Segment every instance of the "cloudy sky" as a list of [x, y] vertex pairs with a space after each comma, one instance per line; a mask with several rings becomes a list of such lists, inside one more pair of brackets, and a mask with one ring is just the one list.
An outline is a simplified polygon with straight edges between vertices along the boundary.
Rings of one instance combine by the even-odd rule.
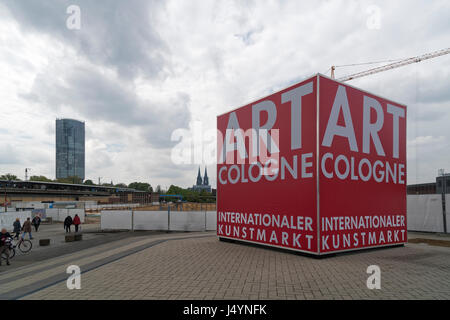
[[[214, 132], [217, 115], [283, 88], [318, 72], [325, 73], [331, 65], [341, 65], [372, 61], [405, 58], [450, 47], [450, 1], [287, 1], [225, 1], [183, 1], [115, 0], [103, 1], [3, 0], [0, 4], [0, 173], [10, 172], [24, 179], [24, 168], [29, 167], [33, 175], [55, 176], [55, 119], [65, 117], [86, 120], [86, 177], [95, 181], [102, 176], [102, 182], [120, 182], [145, 181], [164, 187], [174, 184], [186, 187], [194, 183], [199, 163], [174, 163], [171, 155], [180, 138], [208, 141], [208, 132]], [[450, 169], [450, 54], [409, 66], [351, 81], [353, 85], [408, 105], [408, 184], [433, 181], [439, 168]], [[66, 10], [71, 4], [80, 7], [80, 29], [68, 29], [67, 20], [74, 16]], [[337, 68], [338, 77], [373, 66]], [[213, 162], [208, 161], [208, 171], [214, 187], [216, 182]], [[194, 126], [205, 133], [199, 138], [192, 134]]]

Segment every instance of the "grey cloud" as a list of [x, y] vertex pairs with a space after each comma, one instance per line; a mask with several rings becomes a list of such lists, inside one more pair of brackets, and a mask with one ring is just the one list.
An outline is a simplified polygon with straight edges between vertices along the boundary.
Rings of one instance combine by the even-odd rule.
[[[164, 76], [167, 60], [169, 53], [164, 41], [159, 37], [152, 24], [152, 13], [164, 5], [162, 1], [134, 0], [121, 1], [115, 0], [103, 2], [84, 0], [73, 1], [31, 0], [27, 1], [7, 0], [3, 2], [23, 28], [39, 33], [46, 33], [71, 46], [93, 62], [115, 68], [122, 77], [132, 78], [138, 75], [151, 79]], [[69, 16], [66, 12], [68, 5], [79, 5], [81, 13], [81, 30], [69, 30], [66, 26], [66, 21]]]
[[435, 110], [426, 110], [427, 106], [423, 106], [425, 107], [420, 110], [419, 110], [415, 120], [422, 121], [438, 121], [442, 119], [443, 117], [447, 115], [447, 113], [443, 111]]
[[247, 45], [251, 45], [254, 44], [255, 41], [253, 36], [256, 34], [261, 33], [264, 29], [262, 26], [261, 27], [255, 28], [239, 34], [235, 34], [235, 38], [236, 37], [242, 40], [243, 43]]
[[[450, 102], [450, 91], [447, 83], [444, 79], [431, 79], [431, 77], [419, 88], [418, 97], [418, 101], [425, 103], [435, 103]], [[439, 80], [444, 80], [440, 82]]]
[[174, 130], [180, 128], [188, 128], [190, 119], [189, 104], [190, 106], [190, 98], [188, 94], [180, 93], [175, 97], [174, 97], [168, 102], [164, 112], [158, 112], [151, 115], [154, 125], [150, 126], [141, 126], [140, 132], [147, 141], [151, 141], [152, 145], [159, 148], [167, 148], [172, 147], [177, 143], [171, 140], [171, 135]]
[[92, 122], [100, 121], [113, 123], [121, 127], [116, 130], [126, 130], [137, 127], [142, 134], [141, 137], [151, 145], [158, 148], [167, 148], [171, 146], [170, 137], [173, 130], [187, 127], [190, 119], [189, 103], [190, 99], [188, 95], [181, 93], [176, 95], [162, 106], [156, 106], [150, 101], [139, 99], [134, 90], [118, 79], [108, 77], [94, 69], [85, 67], [77, 67], [67, 71], [63, 83], [55, 80], [54, 72], [39, 74], [36, 78], [30, 93], [22, 94], [21, 97], [40, 104], [54, 112], [59, 113], [65, 105], [77, 112], [85, 121]]
[[22, 162], [19, 156], [18, 155], [18, 150], [11, 145], [9, 144], [4, 144], [0, 146], [2, 151], [0, 158], [0, 163], [1, 165], [16, 164], [21, 164]]

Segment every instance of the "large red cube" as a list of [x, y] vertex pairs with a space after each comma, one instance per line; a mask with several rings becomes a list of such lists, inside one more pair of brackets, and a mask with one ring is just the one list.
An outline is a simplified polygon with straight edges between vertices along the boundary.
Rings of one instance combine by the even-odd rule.
[[217, 120], [218, 135], [217, 196], [217, 234], [219, 238], [227, 238], [289, 249], [318, 255], [344, 251], [402, 244], [407, 242], [406, 221], [406, 106], [367, 92], [319, 74], [286, 89], [219, 116]]

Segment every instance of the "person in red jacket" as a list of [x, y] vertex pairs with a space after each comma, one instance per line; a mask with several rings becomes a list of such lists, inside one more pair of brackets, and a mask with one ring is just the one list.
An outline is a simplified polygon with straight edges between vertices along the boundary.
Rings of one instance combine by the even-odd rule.
[[76, 213], [73, 219], [73, 223], [75, 226], [75, 232], [78, 232], [79, 224], [80, 226], [81, 222], [79, 217]]

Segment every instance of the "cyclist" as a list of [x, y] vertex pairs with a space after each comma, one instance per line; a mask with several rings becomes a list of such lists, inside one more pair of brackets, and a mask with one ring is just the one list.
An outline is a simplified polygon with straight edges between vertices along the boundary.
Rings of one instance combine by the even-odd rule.
[[13, 224], [14, 229], [13, 232], [15, 233], [14, 238], [18, 240], [19, 238], [19, 237], [21, 230], [21, 226], [20, 219], [18, 218], [16, 218], [15, 222]]
[[0, 267], [2, 263], [2, 256], [5, 255], [6, 257], [6, 264], [9, 265], [10, 265], [9, 258], [10, 252], [9, 248], [11, 239], [11, 235], [9, 234], [5, 228], [4, 227], [1, 231], [0, 236]]

